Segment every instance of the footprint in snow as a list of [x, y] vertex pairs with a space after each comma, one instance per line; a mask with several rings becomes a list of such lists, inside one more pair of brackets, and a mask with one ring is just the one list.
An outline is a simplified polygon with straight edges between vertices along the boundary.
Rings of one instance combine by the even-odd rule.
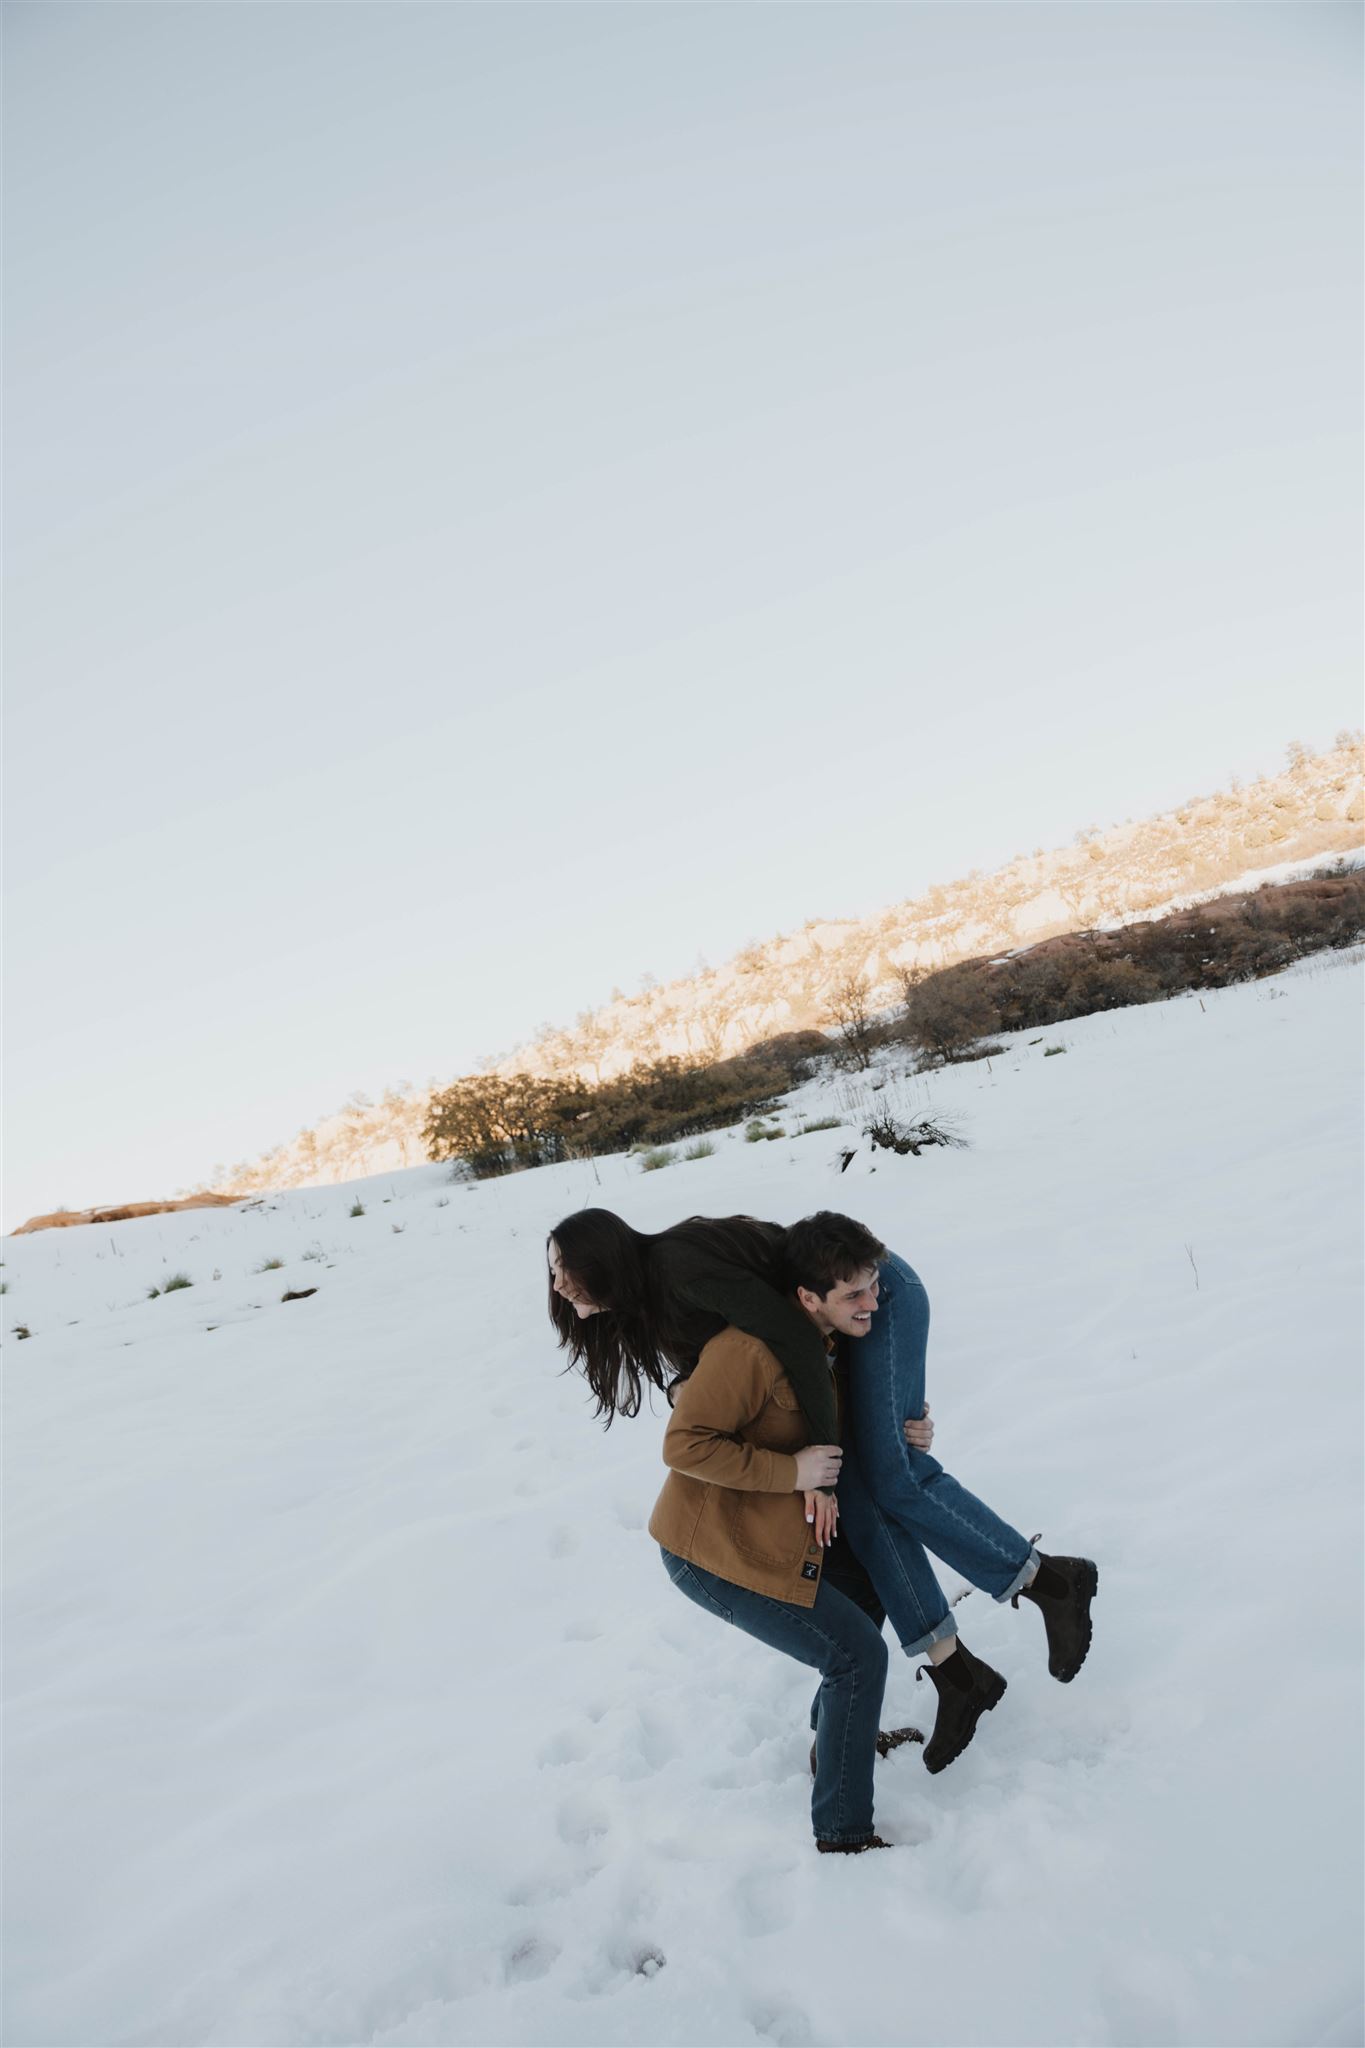
[[506, 1983], [529, 1982], [543, 1977], [551, 1970], [561, 1953], [559, 1945], [538, 1936], [530, 1936], [519, 1942], [509, 1950], [504, 1959], [503, 1971]]
[[786, 1729], [770, 1711], [750, 1710], [737, 1715], [734, 1729], [726, 1745], [730, 1755], [742, 1759], [750, 1759], [766, 1745], [782, 1738]]
[[554, 1558], [565, 1558], [575, 1555], [579, 1548], [579, 1538], [575, 1530], [569, 1525], [560, 1524], [553, 1531], [548, 1544], [549, 1555]]
[[581, 1981], [580, 1997], [597, 1997], [622, 1991], [637, 1978], [654, 1979], [666, 1966], [666, 1957], [661, 1948], [650, 1942], [631, 1937], [612, 1940], [589, 1965]]
[[780, 1784], [796, 1773], [808, 1777], [807, 1747], [801, 1750], [799, 1763], [790, 1753], [790, 1745], [770, 1736], [748, 1752], [740, 1753], [732, 1763], [708, 1771], [705, 1781], [710, 1790], [735, 1791], [759, 1784]]
[[571, 1797], [561, 1804], [557, 1818], [557, 1828], [561, 1840], [571, 1845], [584, 1845], [605, 1835], [610, 1827], [609, 1819], [602, 1807], [585, 1797]]
[[744, 1933], [752, 1937], [759, 1937], [777, 1932], [791, 1924], [795, 1910], [790, 1902], [790, 1865], [787, 1870], [753, 1872], [736, 1885], [734, 1894], [737, 1923]]
[[563, 1633], [562, 1640], [566, 1642], [591, 1642], [600, 1639], [604, 1632], [602, 1625], [593, 1619], [581, 1617], [568, 1624]]
[[808, 2017], [797, 2007], [779, 1998], [757, 2004], [750, 2009], [749, 2020], [760, 2039], [777, 2044], [777, 2048], [808, 2048], [815, 2038]]
[[630, 1715], [628, 1723], [617, 1733], [614, 1748], [614, 1773], [622, 1782], [632, 1782], [654, 1775], [674, 1760], [679, 1753], [679, 1744], [670, 1719], [646, 1707], [639, 1707]]
[[560, 1731], [541, 1745], [536, 1761], [542, 1768], [555, 1768], [585, 1760], [591, 1749], [590, 1738], [584, 1730], [571, 1728]]

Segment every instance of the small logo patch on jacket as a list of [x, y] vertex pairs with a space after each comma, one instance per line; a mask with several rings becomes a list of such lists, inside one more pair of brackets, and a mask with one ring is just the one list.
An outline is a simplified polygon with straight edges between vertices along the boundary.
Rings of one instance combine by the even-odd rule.
[[802, 1566], [802, 1578], [808, 1580], [816, 1580], [819, 1575], [819, 1567], [817, 1563], [807, 1562]]

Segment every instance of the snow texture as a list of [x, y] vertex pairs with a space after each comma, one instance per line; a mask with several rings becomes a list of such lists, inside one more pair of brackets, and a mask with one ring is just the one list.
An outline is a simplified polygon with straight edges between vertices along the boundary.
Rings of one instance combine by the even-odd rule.
[[[622, 1157], [459, 1187], [440, 1166], [250, 1204], [13, 1239], [6, 1249], [7, 1381], [7, 2043], [20, 2044], [1049, 2044], [1354, 2044], [1360, 2028], [1360, 959], [1328, 955], [1269, 982], [1071, 1023], [939, 1076], [811, 1083], [782, 1121], [844, 1113], [848, 1128], [753, 1145], [723, 1134], [712, 1157], [645, 1174]], [[693, 1211], [792, 1218], [824, 1205], [861, 1215], [921, 1270], [933, 1299], [930, 1387], [942, 1459], [1008, 1518], [1100, 1563], [1095, 1648], [1073, 1686], [1048, 1679], [1038, 1614], [973, 1597], [960, 1611], [967, 1640], [1007, 1674], [1009, 1695], [953, 1769], [932, 1780], [910, 1746], [878, 1765], [878, 1826], [897, 1848], [862, 1858], [818, 1858], [809, 1839], [808, 1672], [695, 1611], [669, 1587], [644, 1527], [661, 1478], [659, 1413], [599, 1431], [579, 1380], [560, 1376], [544, 1305], [543, 1238], [560, 1213], [592, 1201], [654, 1229]], [[971, 1148], [902, 1158], [869, 1149], [859, 1125], [885, 1104], [958, 1116]], [[928, 1718], [927, 1690], [895, 1656], [883, 1725]], [[177, 1271], [193, 1286], [147, 1298]]]

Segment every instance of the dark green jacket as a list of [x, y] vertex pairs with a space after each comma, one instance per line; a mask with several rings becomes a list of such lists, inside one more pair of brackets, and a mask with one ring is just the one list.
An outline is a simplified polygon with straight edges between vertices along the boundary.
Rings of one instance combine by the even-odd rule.
[[743, 1252], [724, 1256], [689, 1236], [686, 1222], [651, 1239], [649, 1254], [650, 1284], [656, 1300], [682, 1337], [682, 1350], [693, 1364], [703, 1344], [725, 1327], [731, 1325], [765, 1343], [777, 1357], [790, 1379], [816, 1445], [838, 1442], [839, 1426], [831, 1362], [820, 1334], [786, 1289], [782, 1260], [786, 1233], [780, 1225], [749, 1219], [727, 1219], [748, 1226]]

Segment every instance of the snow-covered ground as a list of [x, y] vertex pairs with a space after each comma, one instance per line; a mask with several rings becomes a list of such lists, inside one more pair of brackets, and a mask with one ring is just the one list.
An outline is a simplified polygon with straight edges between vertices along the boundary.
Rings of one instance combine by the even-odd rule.
[[[754, 1145], [723, 1134], [712, 1157], [645, 1174], [622, 1158], [464, 1188], [435, 1166], [220, 1213], [193, 1212], [12, 1240], [5, 1247], [7, 1355], [7, 2029], [8, 2048], [31, 2044], [1334, 2044], [1360, 2042], [1360, 960], [1331, 955], [1267, 983], [1081, 1021], [1012, 1042], [1004, 1058], [916, 1081], [812, 1083], [782, 1119], [844, 1113], [838, 1130]], [[543, 1237], [560, 1213], [593, 1201], [652, 1229], [693, 1211], [793, 1218], [821, 1205], [861, 1215], [920, 1268], [935, 1304], [930, 1387], [942, 1460], [1013, 1521], [1100, 1561], [1095, 1648], [1073, 1686], [1048, 1679], [1038, 1616], [973, 1597], [959, 1610], [966, 1639], [1005, 1671], [1011, 1690], [959, 1763], [932, 1780], [911, 1748], [879, 1765], [878, 1823], [894, 1853], [819, 1859], [808, 1838], [808, 1673], [691, 1609], [668, 1585], [644, 1526], [661, 1477], [659, 1414], [599, 1431], [579, 1381], [561, 1377], [544, 1308]], [[971, 1149], [838, 1160], [874, 1102], [957, 1113]], [[929, 1716], [930, 1702], [895, 1655], [884, 1724]], [[146, 1298], [177, 1270], [193, 1287]]]

